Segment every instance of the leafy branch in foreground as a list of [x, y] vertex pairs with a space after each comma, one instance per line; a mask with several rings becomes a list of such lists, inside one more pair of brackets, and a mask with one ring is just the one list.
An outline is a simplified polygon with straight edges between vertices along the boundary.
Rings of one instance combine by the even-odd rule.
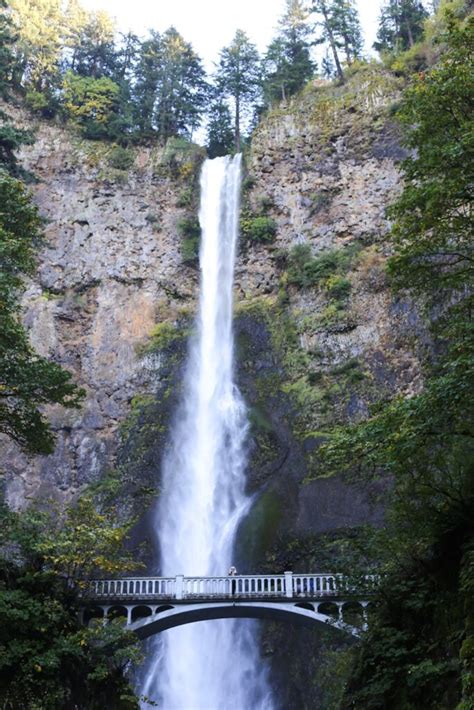
[[140, 659], [134, 635], [124, 630], [119, 620], [86, 628], [79, 624], [78, 617], [82, 580], [89, 576], [120, 573], [137, 567], [132, 555], [123, 551], [133, 521], [120, 522], [117, 510], [101, 497], [88, 491], [61, 514], [50, 503], [42, 502], [22, 513], [13, 512], [4, 507], [0, 510], [0, 673], [0, 705], [7, 709], [44, 710], [61, 710], [65, 708], [96, 710], [106, 707], [112, 710], [137, 710], [138, 702], [126, 677], [130, 664]]
[[84, 393], [72, 381], [71, 374], [56, 364], [39, 355], [33, 350], [20, 318], [20, 306], [19, 299], [24, 286], [24, 278], [32, 275], [35, 269], [36, 251], [42, 240], [40, 217], [23, 184], [0, 169], [0, 420], [0, 432], [10, 437], [28, 452], [45, 454], [52, 453], [54, 438], [41, 407], [46, 404], [57, 404], [70, 408], [78, 407]]

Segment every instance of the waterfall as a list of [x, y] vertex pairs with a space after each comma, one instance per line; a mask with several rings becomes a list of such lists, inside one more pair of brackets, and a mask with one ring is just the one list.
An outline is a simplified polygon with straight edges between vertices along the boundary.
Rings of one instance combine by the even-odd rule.
[[[240, 182], [240, 156], [207, 160], [202, 169], [200, 219], [202, 234], [200, 257], [201, 277], [200, 303], [196, 331], [191, 342], [181, 401], [163, 463], [162, 477], [163, 485], [156, 516], [156, 526], [163, 576], [182, 574], [189, 576], [225, 575], [233, 561], [233, 550], [237, 528], [251, 503], [245, 491], [246, 442], [248, 427], [245, 405], [233, 379], [232, 287], [238, 225]], [[259, 659], [255, 634], [255, 622], [227, 619], [194, 623], [164, 632], [154, 641], [152, 657], [147, 667], [142, 693], [156, 701], [163, 710], [270, 710], [273, 705], [264, 667]]]

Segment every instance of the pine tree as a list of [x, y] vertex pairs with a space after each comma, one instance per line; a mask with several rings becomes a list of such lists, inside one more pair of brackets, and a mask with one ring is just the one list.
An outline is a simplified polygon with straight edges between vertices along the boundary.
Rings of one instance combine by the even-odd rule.
[[361, 56], [364, 42], [357, 8], [355, 4], [354, 0], [333, 0], [331, 7], [332, 21], [333, 30], [336, 37], [338, 46], [343, 49], [346, 57], [347, 64], [350, 65], [353, 61]]
[[114, 40], [115, 29], [113, 21], [108, 14], [102, 11], [94, 11], [87, 15], [85, 23], [78, 27], [74, 39], [74, 43], [71, 43], [72, 52], [71, 63], [71, 69], [82, 76], [98, 79], [102, 77], [112, 78], [115, 74], [117, 59]]
[[60, 0], [10, 0], [13, 20], [18, 29], [18, 40], [15, 45], [15, 58], [17, 62], [22, 85], [39, 92], [51, 90], [58, 82], [62, 48], [62, 28], [63, 18]]
[[263, 62], [264, 74], [263, 88], [266, 101], [270, 103], [280, 100], [284, 100], [301, 89], [313, 74], [315, 70], [315, 65], [310, 56], [310, 47], [307, 40], [310, 30], [306, 22], [308, 13], [303, 4], [302, 0], [286, 0], [286, 12], [280, 21], [280, 32], [269, 46]]
[[208, 88], [201, 60], [191, 47], [174, 28], [170, 28], [162, 35], [153, 31], [148, 39], [141, 45], [135, 73], [136, 79], [133, 92], [137, 127], [142, 136], [157, 134], [164, 141], [171, 136], [180, 135], [189, 135], [199, 126], [208, 95]]
[[160, 68], [156, 108], [156, 114], [159, 134], [164, 141], [171, 136], [182, 134], [189, 135], [198, 127], [205, 107], [208, 90], [202, 61], [194, 51], [191, 45], [185, 41], [175, 28], [171, 27], [162, 36], [162, 64]]
[[217, 98], [211, 105], [209, 113], [209, 120], [207, 128], [207, 151], [210, 158], [227, 155], [232, 152], [234, 145], [234, 134], [231, 114], [228, 106], [221, 98]]
[[217, 89], [221, 97], [230, 99], [232, 103], [234, 123], [234, 143], [236, 151], [240, 151], [241, 145], [242, 124], [244, 119], [250, 117], [251, 112], [260, 93], [261, 81], [259, 55], [257, 49], [242, 30], [237, 30], [231, 44], [221, 50], [216, 78]]
[[411, 47], [423, 36], [424, 24], [428, 14], [420, 0], [387, 0], [381, 11], [377, 39], [373, 46], [379, 52], [395, 51], [396, 52], [403, 51]]
[[328, 42], [333, 56], [338, 78], [341, 83], [344, 83], [344, 75], [338, 51], [338, 39], [335, 26], [333, 9], [333, 3], [330, 3], [329, 0], [312, 0], [312, 11], [321, 17], [319, 22], [323, 28], [322, 36], [316, 41], [319, 43]]

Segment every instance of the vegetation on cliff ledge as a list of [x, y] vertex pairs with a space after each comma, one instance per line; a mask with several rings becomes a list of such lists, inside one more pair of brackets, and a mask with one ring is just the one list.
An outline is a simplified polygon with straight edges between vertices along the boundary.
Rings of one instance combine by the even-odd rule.
[[474, 18], [459, 23], [448, 14], [447, 30], [441, 39], [447, 47], [433, 68], [415, 78], [405, 94], [399, 115], [407, 127], [407, 145], [414, 151], [404, 164], [405, 189], [391, 211], [395, 221], [391, 239], [395, 252], [388, 265], [395, 289], [409, 289], [423, 300], [437, 347], [426, 366], [426, 383], [420, 395], [410, 398], [401, 397], [374, 411], [365, 423], [338, 431], [322, 450], [327, 473], [345, 471], [352, 480], [368, 480], [388, 474], [393, 483], [390, 494], [383, 493], [388, 503], [386, 527], [370, 536], [375, 569], [384, 575], [371, 620], [347, 677], [339, 709], [413, 710], [420, 708], [468, 710], [474, 708], [474, 423], [472, 417], [472, 393], [474, 389], [474, 345], [472, 337], [472, 217], [469, 195], [472, 184], [469, 157], [472, 153], [472, 60], [474, 36]]

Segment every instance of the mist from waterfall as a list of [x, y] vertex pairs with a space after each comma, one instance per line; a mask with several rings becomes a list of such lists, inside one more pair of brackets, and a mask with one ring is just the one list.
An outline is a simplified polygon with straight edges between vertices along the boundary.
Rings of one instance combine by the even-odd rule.
[[[162, 476], [163, 486], [156, 516], [156, 528], [163, 576], [224, 576], [233, 562], [233, 549], [238, 525], [248, 511], [250, 500], [245, 491], [246, 441], [248, 434], [246, 407], [234, 382], [232, 313], [233, 309], [232, 289], [238, 227], [241, 156], [207, 160], [202, 169], [200, 219], [202, 234], [200, 257], [201, 277], [200, 303], [196, 331], [191, 342], [181, 401], [164, 458]], [[157, 701], [161, 710], [271, 710], [274, 706], [264, 667], [258, 653], [255, 622], [226, 619], [194, 623], [164, 632], [153, 642], [153, 655], [147, 667], [141, 693]]]

